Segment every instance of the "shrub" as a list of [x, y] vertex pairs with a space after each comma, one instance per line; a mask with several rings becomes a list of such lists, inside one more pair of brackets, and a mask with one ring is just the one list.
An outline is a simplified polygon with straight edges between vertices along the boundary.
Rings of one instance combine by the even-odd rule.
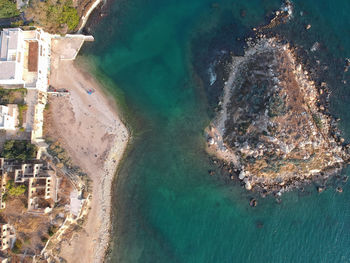
[[19, 112], [18, 117], [19, 125], [17, 126], [22, 127], [23, 123], [23, 117], [24, 111], [28, 110], [27, 109], [27, 105], [25, 104], [18, 104], [18, 110]]
[[15, 28], [23, 26], [24, 22], [23, 20], [17, 20], [19, 21], [11, 22], [11, 27]]
[[50, 0], [44, 1], [34, 0], [31, 7], [26, 10], [26, 16], [34, 21], [34, 23], [39, 25], [43, 27], [48, 31], [54, 33], [58, 33], [58, 30], [65, 31], [60, 33], [66, 33], [64, 27], [68, 28], [69, 32], [75, 29], [79, 23], [80, 18], [76, 9], [73, 5], [72, 0], [65, 0], [61, 1], [57, 0]]
[[6, 202], [8, 197], [8, 193], [4, 193], [2, 197], [2, 201], [5, 202]]
[[23, 243], [18, 239], [16, 239], [15, 243], [12, 250], [15, 254], [19, 254], [21, 251]]
[[27, 91], [25, 88], [11, 89], [0, 88], [0, 104], [4, 105], [9, 104], [24, 104], [24, 99], [26, 95]]
[[54, 235], [57, 231], [57, 227], [56, 227], [52, 225], [51, 225], [48, 230], [48, 233], [50, 237]]
[[312, 116], [313, 119], [317, 127], [317, 128], [322, 129], [323, 126], [322, 121], [318, 114], [313, 113]]
[[59, 159], [59, 163], [57, 165], [58, 168], [63, 168], [61, 167], [65, 166], [69, 168], [72, 166], [72, 162], [71, 159], [66, 151], [62, 148], [58, 142], [55, 142], [50, 145], [48, 149], [49, 154], [53, 156], [53, 157], [57, 157]]
[[0, 0], [0, 18], [7, 18], [14, 17], [19, 15], [19, 11], [17, 9], [16, 4], [14, 1], [8, 0]]
[[11, 180], [9, 180], [6, 185], [6, 193], [10, 196], [19, 196], [25, 193], [26, 189], [26, 186], [24, 185], [15, 186], [13, 181]]
[[45, 110], [49, 110], [50, 109], [50, 105], [48, 101], [45, 106]]
[[73, 6], [73, 4], [71, 0], [67, 0], [69, 1], [66, 1], [63, 7], [62, 13], [60, 17], [59, 18], [59, 22], [62, 24], [67, 24], [69, 30], [74, 30], [77, 26], [79, 23], [79, 17], [77, 11]]

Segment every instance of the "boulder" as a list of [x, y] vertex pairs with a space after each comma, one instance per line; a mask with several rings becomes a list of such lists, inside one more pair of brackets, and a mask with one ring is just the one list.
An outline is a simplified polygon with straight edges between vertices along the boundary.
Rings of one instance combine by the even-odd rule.
[[318, 186], [317, 189], [318, 192], [320, 193], [324, 191], [326, 189], [324, 187], [320, 186]]
[[245, 178], [245, 172], [242, 170], [239, 175], [239, 179], [242, 180]]
[[209, 137], [208, 140], [209, 145], [213, 145], [215, 142], [215, 140], [211, 137]]
[[250, 203], [249, 203], [251, 207], [256, 207], [258, 203], [256, 199], [255, 198], [251, 198]]
[[245, 184], [246, 191], [247, 190], [251, 190], [252, 188], [252, 186], [250, 182], [248, 180]]

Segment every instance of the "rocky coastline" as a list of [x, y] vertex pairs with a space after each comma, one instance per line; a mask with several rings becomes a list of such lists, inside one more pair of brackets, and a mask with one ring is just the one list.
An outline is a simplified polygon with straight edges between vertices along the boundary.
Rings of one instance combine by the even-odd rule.
[[208, 150], [213, 156], [213, 161], [226, 171], [232, 180], [238, 178], [247, 190], [252, 190], [264, 196], [271, 194], [278, 196], [285, 192], [295, 188], [302, 188], [306, 184], [317, 181], [317, 188], [320, 192], [324, 189], [328, 179], [333, 175], [337, 175], [349, 160], [349, 148], [337, 127], [338, 119], [332, 116], [329, 110], [329, 101], [330, 93], [326, 83], [315, 83], [297, 56], [296, 48], [276, 37], [268, 37], [259, 33], [255, 39], [249, 38], [244, 56], [232, 57], [224, 87], [218, 105], [218, 110], [215, 118], [206, 130], [208, 143]]

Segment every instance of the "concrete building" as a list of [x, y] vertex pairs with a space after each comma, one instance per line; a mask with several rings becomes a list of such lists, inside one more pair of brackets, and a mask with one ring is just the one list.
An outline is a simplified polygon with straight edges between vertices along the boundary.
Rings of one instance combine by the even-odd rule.
[[11, 248], [13, 241], [14, 243], [15, 237], [15, 232], [13, 226], [9, 225], [11, 224], [4, 223], [0, 223], [0, 249], [3, 250], [10, 248]]
[[20, 166], [14, 167], [14, 179], [15, 183], [27, 183], [28, 189], [28, 212], [36, 212], [45, 213], [50, 212], [52, 207], [53, 203], [57, 201], [56, 180], [56, 175], [54, 170], [49, 167], [48, 163], [37, 160], [35, 161], [21, 164]]
[[[43, 143], [43, 133], [42, 129], [43, 123], [43, 114], [46, 103], [49, 80], [51, 56], [51, 34], [45, 32], [39, 28], [34, 30], [24, 31], [19, 28], [11, 28], [2, 30], [0, 38], [0, 87], [9, 88], [27, 88], [27, 94], [26, 99], [27, 107], [26, 122], [25, 127], [26, 131], [31, 133], [31, 141], [36, 144]], [[11, 118], [7, 117], [3, 120], [9, 122]]]
[[46, 213], [51, 211], [54, 203], [57, 201], [56, 176], [55, 170], [51, 169], [51, 168], [47, 162], [40, 160], [36, 160], [25, 162], [27, 163], [5, 160], [0, 157], [0, 165], [3, 161], [3, 168], [4, 172], [7, 176], [12, 178], [16, 184], [27, 184], [28, 202], [28, 212], [39, 213]]
[[85, 199], [83, 199], [81, 193], [79, 193], [75, 188], [70, 194], [70, 211], [73, 216], [78, 217], [80, 214], [82, 210], [83, 204], [84, 206]]
[[0, 129], [9, 130], [15, 130], [18, 123], [18, 106], [15, 104], [8, 104], [7, 106], [1, 105], [0, 106]]
[[0, 43], [0, 84], [5, 85], [24, 85], [23, 74], [24, 47], [23, 31], [17, 27], [13, 29], [5, 29], [1, 32]]
[[2, 29], [0, 40], [0, 85], [11, 86], [21, 86], [27, 88], [36, 89], [42, 91], [47, 91], [48, 85], [48, 79], [50, 64], [50, 55], [51, 35], [40, 29], [38, 29], [27, 31], [23, 31], [19, 28]]

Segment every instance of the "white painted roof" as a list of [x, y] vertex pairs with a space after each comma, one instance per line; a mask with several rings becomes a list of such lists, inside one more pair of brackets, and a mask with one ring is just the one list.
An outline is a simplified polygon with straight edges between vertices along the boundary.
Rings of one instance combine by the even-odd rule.
[[12, 114], [9, 114], [9, 107], [2, 105], [0, 107], [0, 129], [9, 129], [14, 130], [15, 128], [15, 118], [12, 110]]
[[13, 28], [11, 29], [3, 29], [2, 33], [1, 31], [0, 46], [0, 60], [7, 60], [8, 54], [10, 50], [16, 50], [18, 46], [19, 35], [22, 31], [21, 29], [17, 28]]
[[16, 62], [14, 61], [0, 61], [0, 80], [4, 80], [15, 79], [16, 67]]

